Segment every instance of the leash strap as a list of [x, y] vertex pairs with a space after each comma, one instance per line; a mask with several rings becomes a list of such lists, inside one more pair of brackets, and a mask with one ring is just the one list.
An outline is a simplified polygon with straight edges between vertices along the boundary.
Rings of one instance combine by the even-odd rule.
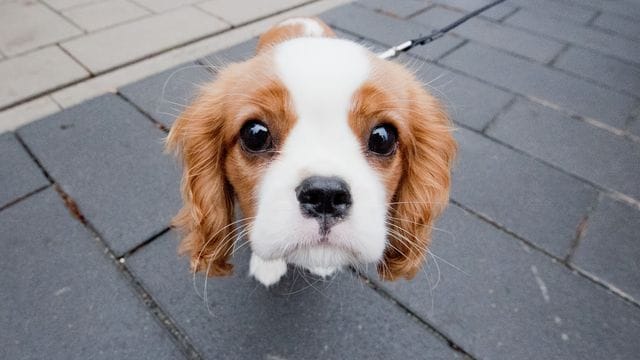
[[448, 32], [462, 24], [468, 20], [477, 16], [489, 9], [505, 1], [506, 0], [496, 0], [460, 18], [454, 22], [440, 29], [433, 32], [429, 35], [406, 41], [389, 49], [378, 55], [381, 59], [391, 59], [397, 57], [400, 53], [408, 51], [414, 47], [424, 45], [434, 41], [442, 37]]

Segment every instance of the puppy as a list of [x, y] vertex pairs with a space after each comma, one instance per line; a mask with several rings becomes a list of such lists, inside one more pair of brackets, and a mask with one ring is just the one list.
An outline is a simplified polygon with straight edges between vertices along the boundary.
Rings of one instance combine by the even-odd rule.
[[[180, 250], [190, 256], [192, 270], [215, 276], [231, 274], [232, 266], [229, 262], [236, 240], [246, 236], [251, 249], [250, 274], [267, 287], [274, 284], [286, 273], [288, 263], [305, 268], [318, 275], [326, 276], [347, 265], [357, 266], [374, 263], [382, 279], [412, 278], [420, 268], [430, 241], [431, 226], [448, 202], [451, 167], [456, 148], [448, 118], [442, 105], [424, 89], [409, 71], [394, 62], [382, 60], [359, 44], [336, 38], [332, 30], [317, 18], [296, 18], [282, 22], [263, 34], [258, 43], [256, 56], [244, 62], [232, 64], [219, 72], [216, 80], [202, 89], [198, 97], [177, 119], [168, 136], [168, 148], [177, 152], [183, 161], [183, 207], [174, 221], [184, 234]], [[234, 205], [238, 205], [244, 217], [234, 222]]]

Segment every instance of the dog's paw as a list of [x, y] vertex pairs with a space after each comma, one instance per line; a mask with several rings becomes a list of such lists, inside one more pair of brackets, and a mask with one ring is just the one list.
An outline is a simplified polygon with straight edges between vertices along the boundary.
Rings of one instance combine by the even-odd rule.
[[287, 265], [285, 261], [280, 259], [276, 260], [265, 260], [254, 254], [251, 255], [249, 273], [252, 276], [266, 287], [268, 287], [278, 282], [286, 273], [287, 269]]
[[323, 278], [326, 278], [332, 275], [337, 271], [337, 267], [315, 267], [313, 268], [309, 268], [309, 271], [313, 274], [319, 276]]

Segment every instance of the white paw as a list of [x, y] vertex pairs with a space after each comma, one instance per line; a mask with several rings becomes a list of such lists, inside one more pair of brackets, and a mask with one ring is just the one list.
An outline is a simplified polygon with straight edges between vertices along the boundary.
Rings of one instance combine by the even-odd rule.
[[265, 260], [254, 254], [251, 254], [249, 274], [252, 276], [266, 287], [268, 287], [278, 282], [282, 276], [284, 276], [287, 270], [287, 265], [285, 261], [280, 259], [274, 260]]
[[337, 268], [335, 267], [315, 267], [313, 268], [309, 268], [309, 271], [313, 274], [314, 274], [323, 278], [326, 278], [332, 275], [336, 272]]

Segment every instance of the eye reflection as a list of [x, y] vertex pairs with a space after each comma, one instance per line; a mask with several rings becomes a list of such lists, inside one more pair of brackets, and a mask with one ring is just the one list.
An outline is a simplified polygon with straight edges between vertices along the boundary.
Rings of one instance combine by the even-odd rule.
[[267, 126], [262, 121], [256, 120], [250, 120], [245, 123], [240, 131], [240, 138], [242, 146], [245, 150], [245, 151], [255, 153], [264, 152], [273, 148], [272, 138]]
[[388, 124], [382, 124], [375, 127], [371, 132], [368, 142], [368, 150], [374, 153], [379, 155], [386, 156], [392, 155], [395, 151], [397, 147], [397, 130], [392, 125]]

